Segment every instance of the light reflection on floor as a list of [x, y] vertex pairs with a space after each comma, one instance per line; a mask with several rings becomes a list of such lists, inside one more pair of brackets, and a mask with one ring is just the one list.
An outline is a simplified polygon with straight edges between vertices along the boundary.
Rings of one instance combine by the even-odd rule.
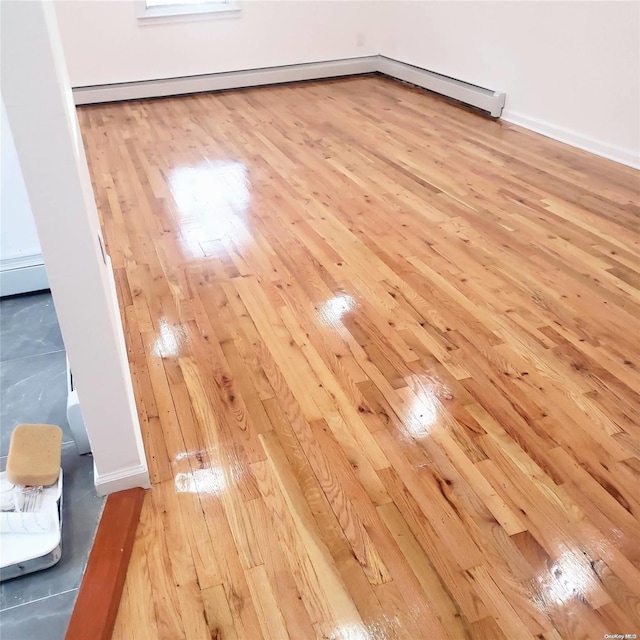
[[251, 202], [250, 185], [247, 169], [241, 162], [214, 160], [204, 162], [196, 166], [179, 167], [172, 170], [169, 176], [169, 186], [176, 205], [180, 223], [180, 235], [186, 247], [193, 256], [201, 255], [201, 244], [228, 237], [240, 245], [249, 237], [245, 228], [245, 214]]
[[418, 439], [428, 436], [432, 429], [437, 424], [438, 418], [438, 412], [435, 395], [434, 395], [424, 388], [417, 391], [413, 396], [407, 413], [404, 417], [403, 423], [411, 436]]
[[225, 471], [217, 466], [212, 468], [200, 469], [190, 472], [185, 472], [176, 474], [175, 479], [175, 488], [178, 493], [196, 493], [208, 495], [217, 495], [226, 489], [228, 485]]
[[566, 604], [574, 598], [588, 601], [590, 595], [597, 587], [596, 576], [588, 561], [585, 557], [576, 555], [573, 551], [566, 551], [550, 568], [537, 578], [541, 596], [545, 602], [552, 606], [561, 606]]
[[348, 338], [349, 334], [343, 323], [344, 316], [356, 309], [358, 305], [352, 296], [342, 291], [325, 301], [320, 307], [318, 311], [318, 318], [323, 325], [329, 327], [339, 335], [346, 339]]
[[351, 296], [344, 292], [340, 293], [324, 302], [318, 312], [321, 319], [325, 324], [335, 325], [341, 321], [344, 315], [355, 308], [356, 302]]
[[385, 616], [378, 622], [375, 621], [366, 625], [362, 623], [350, 623], [341, 625], [334, 630], [330, 636], [330, 640], [386, 640], [397, 637], [392, 628], [397, 626], [397, 619]]
[[180, 355], [180, 348], [187, 338], [186, 332], [182, 326], [176, 326], [169, 324], [167, 318], [161, 318], [159, 333], [154, 343], [152, 354], [158, 357], [175, 357]]

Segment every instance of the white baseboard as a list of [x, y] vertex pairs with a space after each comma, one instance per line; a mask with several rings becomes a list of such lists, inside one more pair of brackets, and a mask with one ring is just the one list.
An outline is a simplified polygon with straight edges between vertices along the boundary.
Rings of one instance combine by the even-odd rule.
[[116, 492], [138, 487], [146, 489], [150, 488], [149, 476], [146, 466], [138, 465], [120, 470], [116, 472], [100, 475], [97, 470], [94, 463], [94, 482], [98, 495], [103, 496]]
[[0, 260], [0, 297], [49, 289], [49, 284], [42, 254], [23, 256], [18, 258], [4, 259]]
[[380, 55], [363, 57], [302, 64], [165, 79], [80, 87], [74, 88], [73, 93], [76, 105], [177, 95], [308, 80], [332, 78], [376, 72], [438, 92], [486, 110], [494, 116], [570, 145], [634, 168], [640, 168], [640, 157], [634, 150], [616, 146], [523, 114], [504, 110], [505, 93], [472, 87], [466, 83], [450, 79], [428, 70]]
[[318, 79], [322, 79], [376, 72], [378, 55], [356, 58], [246, 70], [164, 79], [81, 87], [73, 88], [74, 101], [76, 105], [177, 95], [257, 86]]
[[592, 138], [573, 130], [557, 126], [551, 123], [518, 113], [505, 110], [501, 118], [505, 121], [522, 127], [556, 140], [636, 169], [640, 169], [640, 154], [631, 149], [620, 147]]

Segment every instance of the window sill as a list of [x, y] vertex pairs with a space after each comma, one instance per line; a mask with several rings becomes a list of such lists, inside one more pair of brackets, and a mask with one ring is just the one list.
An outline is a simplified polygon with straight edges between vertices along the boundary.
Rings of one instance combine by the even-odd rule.
[[225, 2], [205, 4], [167, 5], [163, 6], [147, 7], [145, 0], [141, 0], [138, 4], [137, 12], [138, 22], [141, 26], [162, 23], [180, 22], [216, 18], [230, 18], [239, 17], [241, 13], [239, 2], [235, 0]]

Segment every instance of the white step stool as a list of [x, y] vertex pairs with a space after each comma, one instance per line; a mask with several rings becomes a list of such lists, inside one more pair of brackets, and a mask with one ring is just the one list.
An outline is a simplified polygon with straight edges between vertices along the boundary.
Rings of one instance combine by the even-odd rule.
[[[63, 475], [61, 468], [57, 483], [44, 489], [40, 499], [40, 511], [44, 511], [53, 523], [51, 530], [44, 533], [0, 533], [0, 544], [2, 551], [0, 558], [0, 581], [6, 580], [51, 567], [60, 560], [62, 552], [62, 511], [63, 501], [62, 497]], [[12, 486], [6, 476], [6, 472], [0, 472], [0, 488], [3, 492], [9, 490]]]

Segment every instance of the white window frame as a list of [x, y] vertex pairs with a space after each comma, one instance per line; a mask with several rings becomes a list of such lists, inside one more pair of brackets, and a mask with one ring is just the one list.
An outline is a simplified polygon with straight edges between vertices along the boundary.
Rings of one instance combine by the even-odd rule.
[[241, 11], [239, 0], [208, 0], [186, 4], [165, 5], [148, 7], [145, 0], [136, 0], [137, 17], [141, 25], [162, 22], [187, 21], [207, 18], [238, 17]]

